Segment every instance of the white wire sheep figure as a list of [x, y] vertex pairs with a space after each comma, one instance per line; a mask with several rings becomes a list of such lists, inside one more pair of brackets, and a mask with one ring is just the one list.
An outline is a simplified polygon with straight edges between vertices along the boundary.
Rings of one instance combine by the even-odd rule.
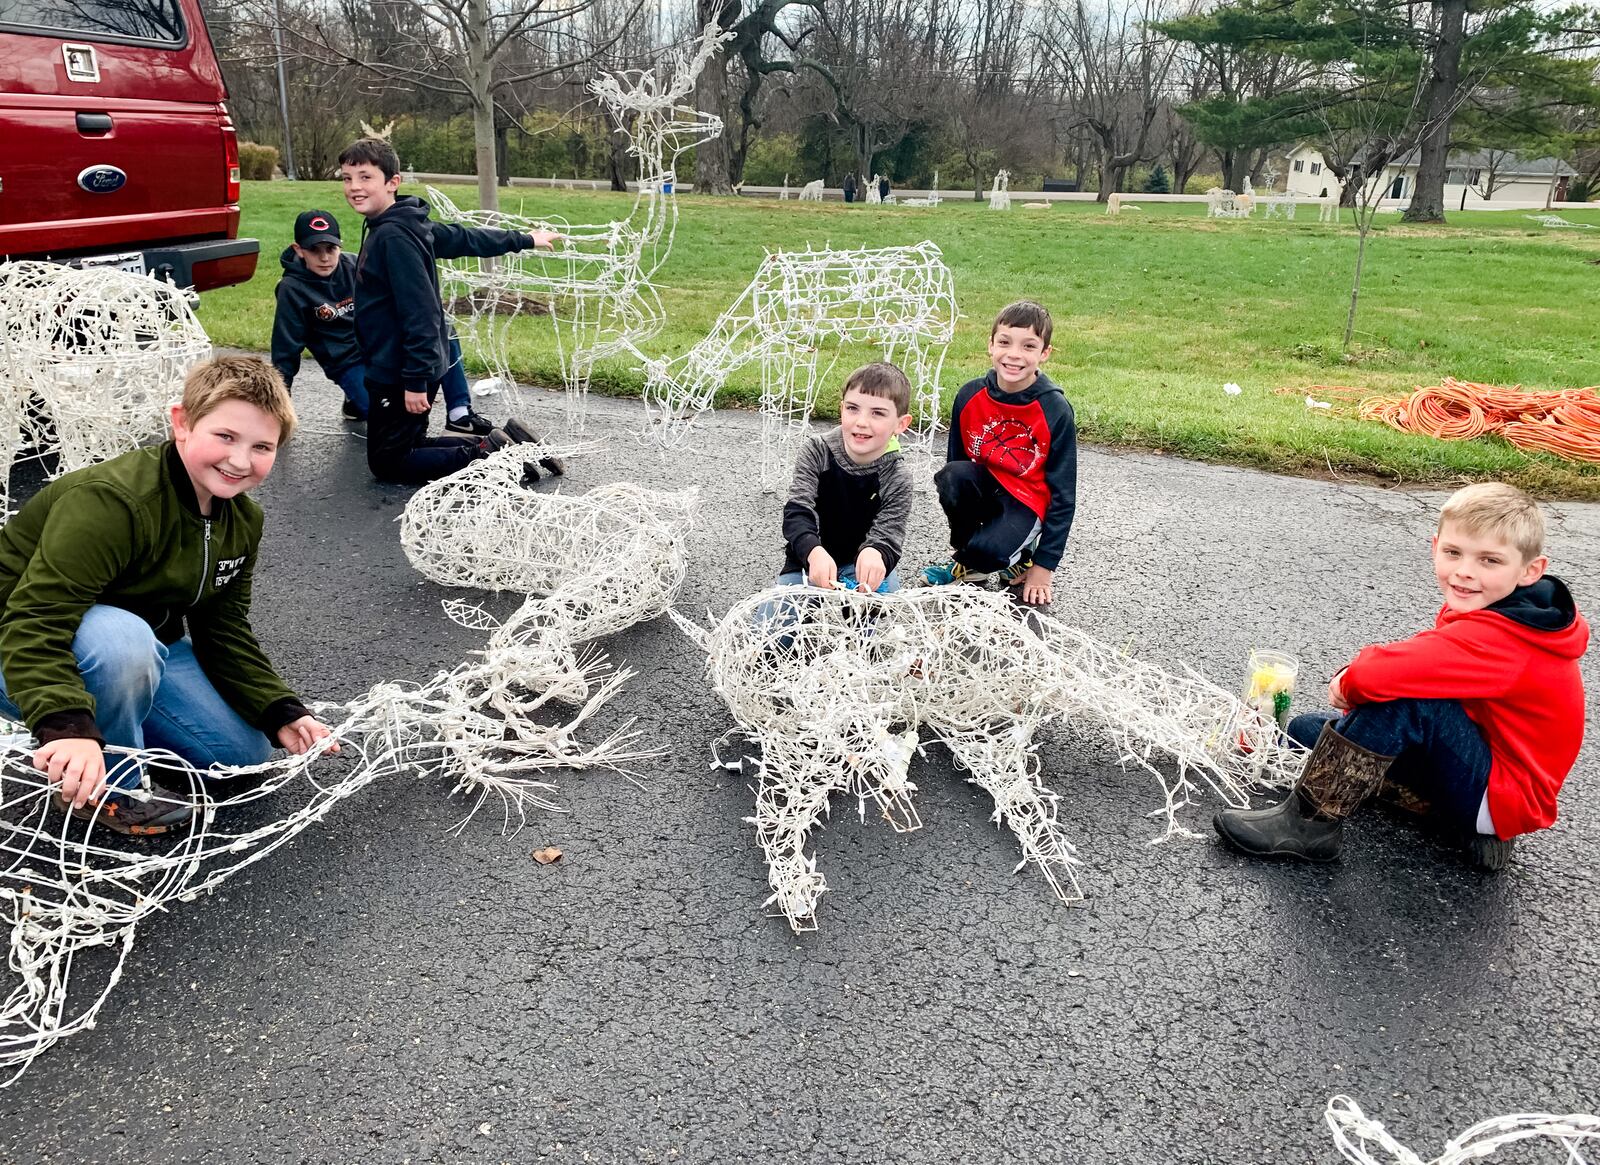
[[993, 177], [988, 206], [990, 210], [1009, 210], [1011, 206], [1009, 187], [1009, 171], [1001, 168]]
[[677, 159], [687, 150], [722, 133], [722, 120], [685, 104], [701, 71], [731, 35], [713, 21], [703, 28], [692, 52], [678, 58], [665, 79], [645, 70], [602, 75], [588, 86], [629, 141], [627, 150], [639, 163], [638, 195], [627, 219], [598, 224], [574, 224], [560, 218], [532, 219], [509, 213], [460, 210], [444, 193], [428, 186], [427, 197], [441, 221], [522, 231], [546, 229], [560, 234], [554, 253], [526, 251], [493, 259], [462, 259], [441, 264], [441, 290], [447, 309], [457, 317], [463, 336], [495, 378], [511, 383], [508, 348], [511, 324], [529, 304], [547, 301], [554, 323], [571, 427], [582, 430], [587, 389], [596, 361], [624, 353], [638, 354], [638, 345], [658, 334], [665, 321], [665, 311], [653, 279], [670, 252], [679, 215], [673, 181]]
[[170, 405], [179, 397], [187, 369], [210, 354], [210, 341], [194, 314], [186, 293], [166, 282], [109, 268], [77, 269], [43, 262], [0, 263], [0, 356], [7, 374], [0, 410], [0, 448], [6, 474], [24, 436], [39, 454], [59, 453], [59, 474], [105, 460], [165, 435]]
[[755, 827], [767, 861], [771, 906], [798, 932], [815, 929], [816, 902], [828, 887], [805, 843], [836, 792], [854, 793], [863, 816], [869, 799], [896, 831], [919, 828], [908, 768], [927, 730], [995, 801], [994, 819], [1017, 834], [1025, 865], [1033, 864], [1062, 901], [1079, 901], [1078, 858], [1057, 820], [1059, 798], [1040, 779], [1036, 735], [1042, 724], [1057, 718], [1091, 725], [1116, 745], [1119, 761], [1148, 771], [1164, 788], [1167, 828], [1159, 840], [1185, 832], [1176, 816], [1198, 790], [1196, 777], [1232, 804], [1246, 805], [1248, 789], [1291, 784], [1303, 759], [1280, 739], [1275, 726], [1232, 694], [1192, 674], [1174, 675], [1125, 656], [1066, 625], [1037, 615], [1020, 622], [1006, 597], [959, 586], [878, 595], [777, 587], [740, 602], [709, 631], [673, 616], [707, 654], [709, 674], [742, 735], [758, 744]]
[[940, 415], [940, 376], [958, 316], [952, 275], [937, 245], [926, 241], [915, 246], [769, 253], [740, 297], [721, 314], [708, 335], [676, 359], [647, 361], [644, 397], [652, 437], [665, 448], [680, 444], [733, 372], [752, 362], [760, 365], [763, 426], [761, 477], [764, 489], [774, 489], [792, 466], [792, 450], [807, 426], [819, 391], [847, 343], [876, 345], [883, 359], [901, 363], [913, 386], [914, 437], [927, 440], [938, 430]]
[[1552, 1142], [1561, 1149], [1560, 1157], [1552, 1159], [1562, 1165], [1587, 1165], [1588, 1159], [1581, 1150], [1581, 1142], [1600, 1142], [1600, 1117], [1584, 1114], [1559, 1115], [1544, 1113], [1512, 1114], [1481, 1121], [1449, 1141], [1440, 1155], [1427, 1161], [1398, 1142], [1379, 1122], [1367, 1117], [1353, 1098], [1336, 1094], [1328, 1103], [1324, 1117], [1342, 1157], [1359, 1165], [1456, 1165], [1489, 1157], [1508, 1145], [1541, 1140]]
[[[277, 849], [375, 781], [407, 774], [445, 778], [472, 802], [458, 829], [492, 796], [500, 798], [507, 832], [533, 809], [561, 811], [546, 776], [558, 770], [608, 769], [627, 774], [635, 763], [660, 753], [643, 742], [629, 720], [588, 742], [589, 726], [633, 672], [611, 667], [600, 652], [579, 656], [576, 646], [668, 609], [682, 582], [692, 495], [661, 495], [616, 485], [602, 499], [549, 496], [518, 520], [543, 526], [519, 542], [543, 554], [542, 573], [529, 572], [519, 581], [548, 585], [548, 593], [531, 597], [503, 624], [465, 602], [446, 605], [457, 622], [492, 632], [482, 653], [421, 683], [382, 683], [346, 705], [315, 708], [332, 727], [342, 753], [284, 757], [255, 767], [202, 775], [173, 755], [147, 750], [126, 762], [164, 767], [162, 800], [183, 798], [202, 807], [193, 829], [125, 850], [112, 834], [49, 812], [50, 789], [30, 762], [33, 745], [23, 736], [0, 738], [0, 924], [10, 936], [13, 986], [0, 1005], [0, 1083], [14, 1081], [34, 1058], [59, 1039], [90, 1027], [120, 977], [140, 920], [211, 889]], [[71, 979], [75, 956], [101, 945], [116, 951], [109, 976], [96, 994]], [[275, 794], [293, 808], [264, 823], [244, 806]], [[554, 550], [538, 551], [541, 531]], [[631, 588], [614, 581], [626, 571]]]

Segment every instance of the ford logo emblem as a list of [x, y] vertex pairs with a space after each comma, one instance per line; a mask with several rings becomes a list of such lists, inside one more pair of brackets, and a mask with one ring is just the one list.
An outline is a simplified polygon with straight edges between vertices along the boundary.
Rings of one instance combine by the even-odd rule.
[[85, 191], [91, 193], [104, 193], [113, 192], [123, 187], [127, 181], [127, 174], [119, 168], [111, 165], [98, 165], [85, 168], [77, 175], [77, 184]]

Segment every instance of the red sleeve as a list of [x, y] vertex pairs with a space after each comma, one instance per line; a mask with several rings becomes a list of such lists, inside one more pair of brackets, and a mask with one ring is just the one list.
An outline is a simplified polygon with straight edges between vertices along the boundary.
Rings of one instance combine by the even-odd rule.
[[1526, 653], [1519, 650], [1515, 636], [1497, 625], [1504, 616], [1489, 613], [1468, 615], [1398, 642], [1368, 646], [1362, 650], [1345, 670], [1342, 685], [1345, 696], [1353, 704], [1412, 698], [1482, 699], [1502, 696], [1512, 689], [1526, 662]]

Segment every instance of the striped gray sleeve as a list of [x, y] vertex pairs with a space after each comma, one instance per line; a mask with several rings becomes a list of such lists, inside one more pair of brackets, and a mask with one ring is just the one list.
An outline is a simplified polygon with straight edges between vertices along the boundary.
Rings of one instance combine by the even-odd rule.
[[903, 458], [896, 456], [879, 476], [879, 510], [866, 538], [866, 544], [877, 547], [884, 555], [888, 568], [893, 569], [901, 555], [912, 507], [913, 491], [912, 475]]
[[827, 451], [822, 441], [815, 436], [804, 443], [797, 457], [795, 468], [783, 514], [783, 537], [794, 559], [803, 563], [812, 550], [821, 544], [817, 505], [820, 477], [827, 465]]

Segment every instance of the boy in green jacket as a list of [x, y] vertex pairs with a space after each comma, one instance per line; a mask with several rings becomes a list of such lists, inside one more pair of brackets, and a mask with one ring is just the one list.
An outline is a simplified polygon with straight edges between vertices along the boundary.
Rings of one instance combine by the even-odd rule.
[[160, 834], [188, 819], [193, 809], [171, 800], [137, 801], [117, 791], [139, 786], [141, 770], [124, 756], [108, 771], [104, 746], [166, 749], [196, 766], [261, 764], [276, 743], [299, 755], [330, 734], [275, 673], [248, 624], [251, 583], [264, 521], [261, 507], [243, 495], [263, 481], [296, 423], [288, 392], [272, 366], [254, 357], [221, 357], [197, 365], [186, 378], [182, 401], [172, 409], [173, 440], [64, 475], [37, 493], [0, 532], [0, 713], [25, 723], [39, 743], [33, 762], [59, 789], [57, 805], [126, 835]]

